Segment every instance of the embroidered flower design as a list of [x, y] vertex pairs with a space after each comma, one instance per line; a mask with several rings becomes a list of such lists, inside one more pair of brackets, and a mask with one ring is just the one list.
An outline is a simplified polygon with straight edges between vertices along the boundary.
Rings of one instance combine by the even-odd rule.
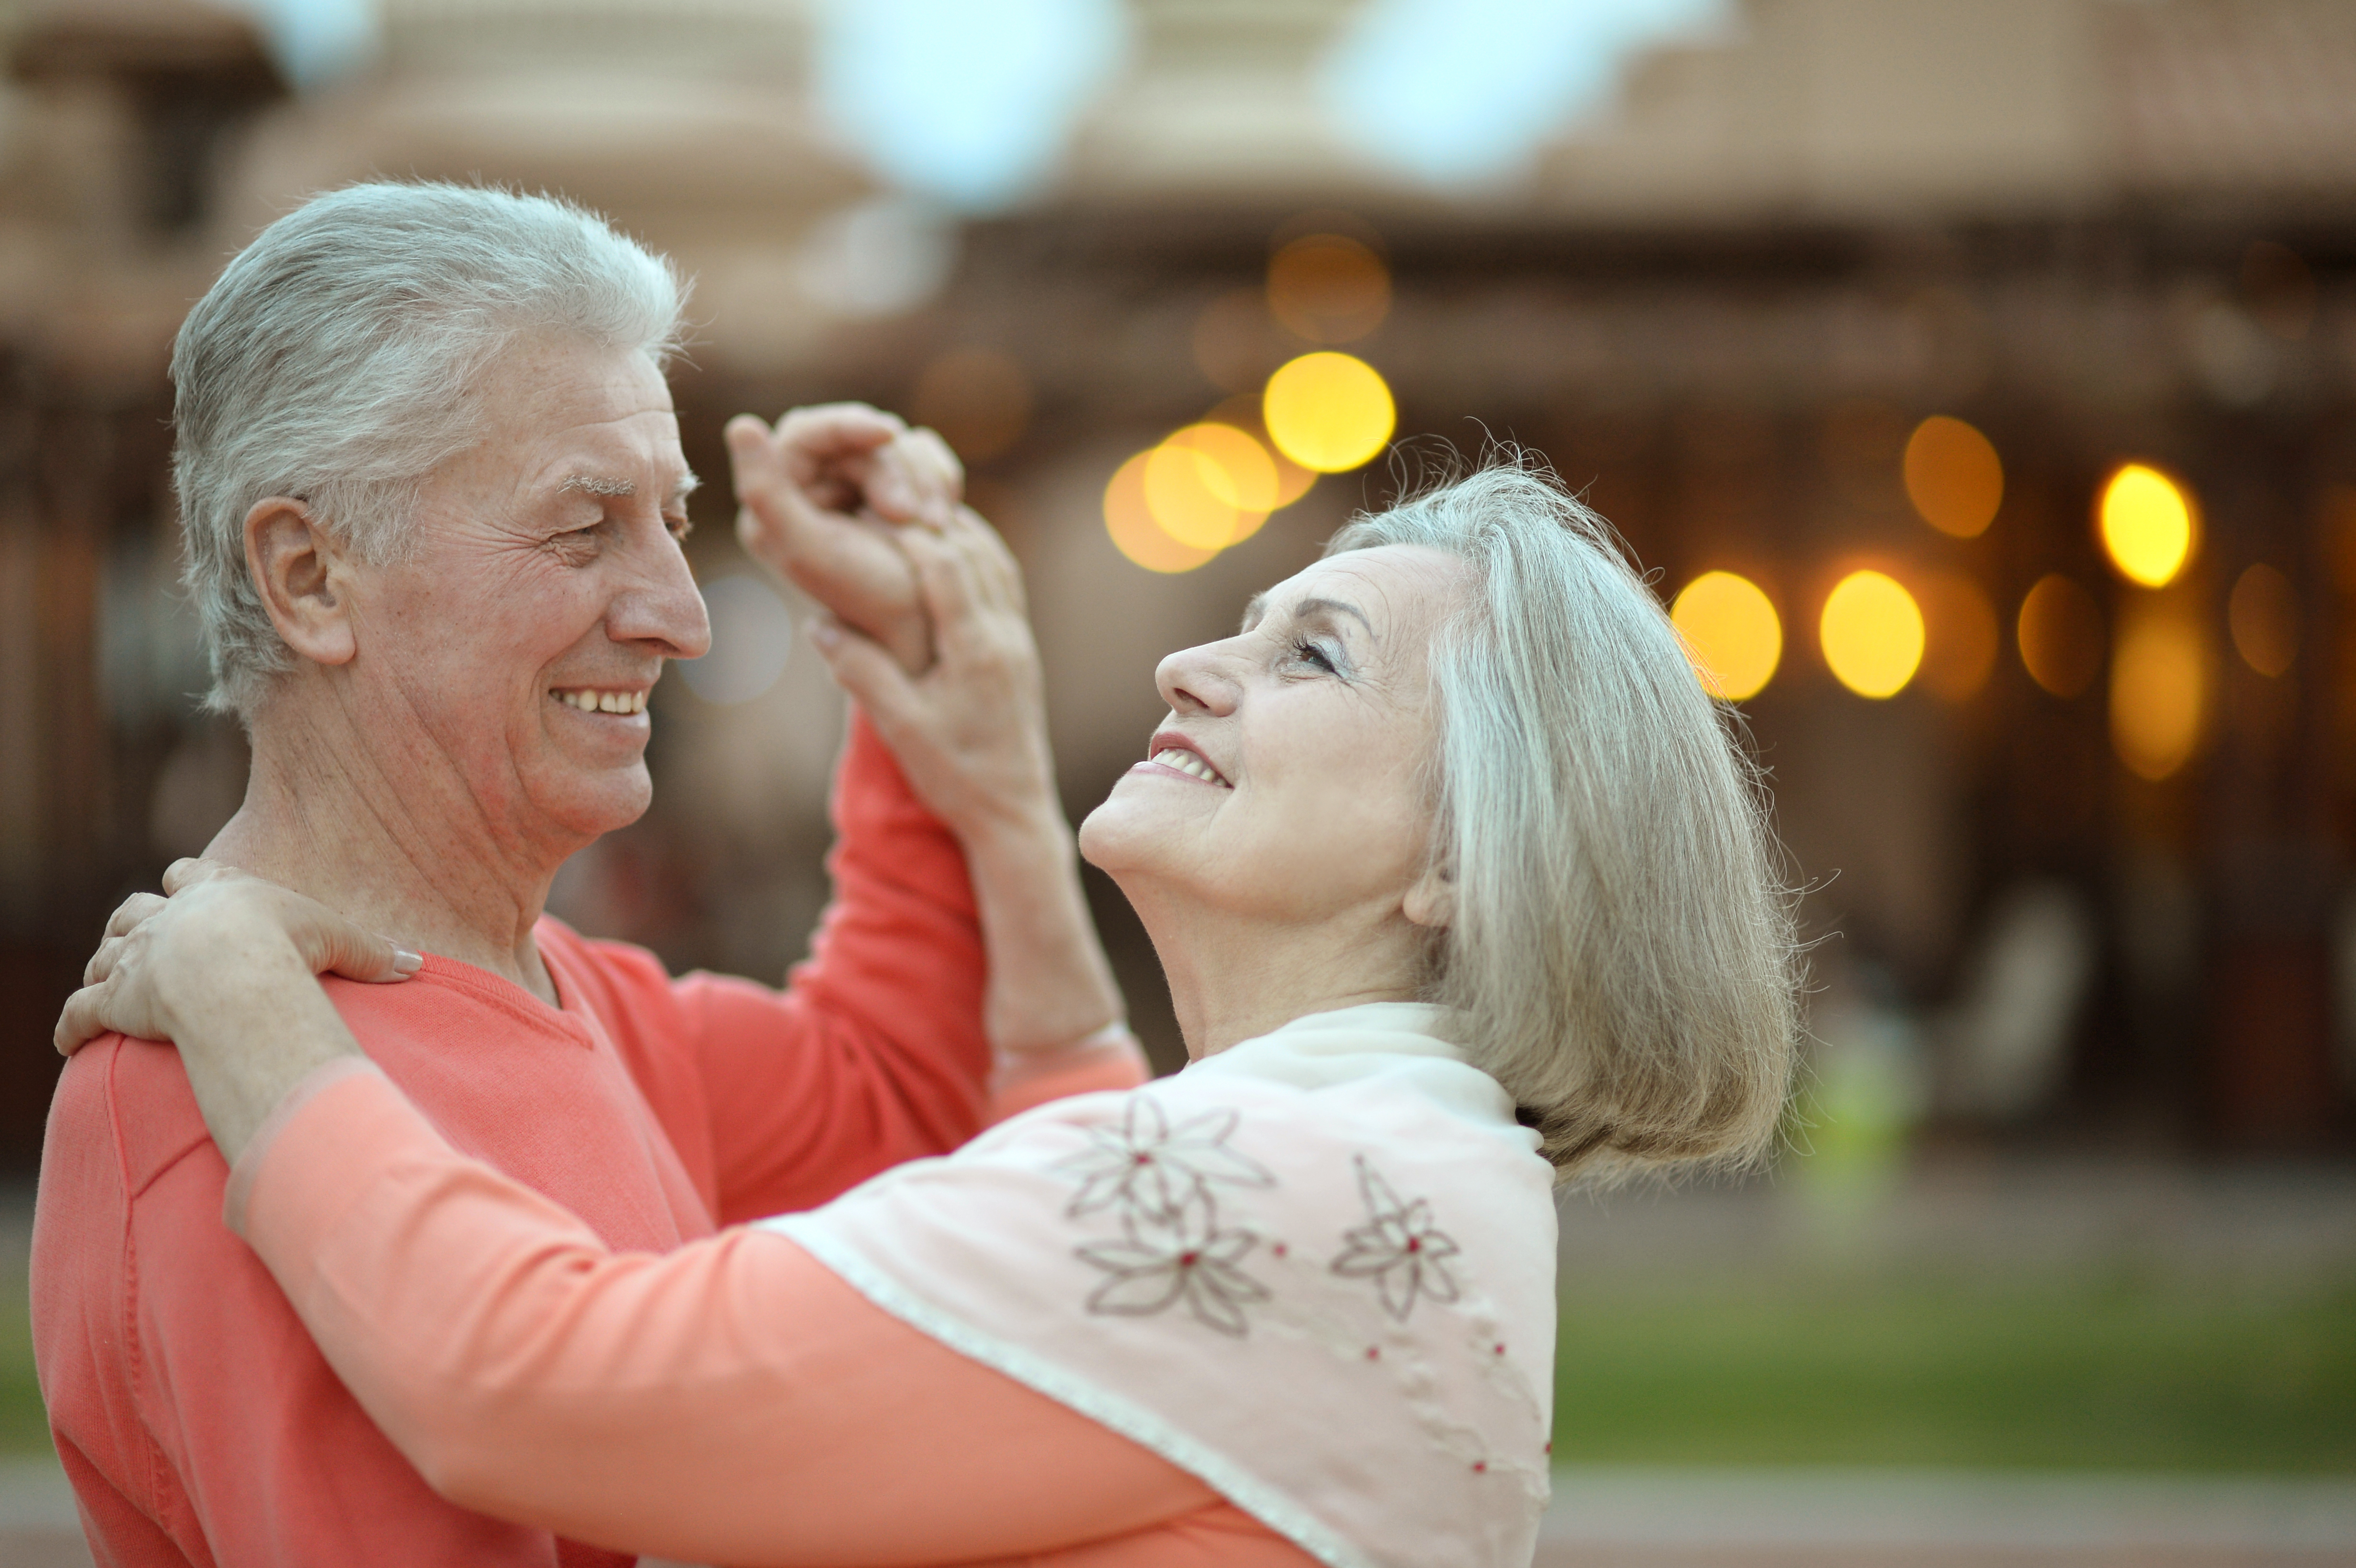
[[1214, 1109], [1172, 1125], [1165, 1112], [1151, 1095], [1132, 1094], [1121, 1127], [1090, 1126], [1091, 1147], [1059, 1161], [1057, 1167], [1079, 1177], [1083, 1184], [1066, 1211], [1073, 1218], [1116, 1204], [1122, 1212], [1164, 1225], [1175, 1225], [1183, 1211], [1197, 1200], [1209, 1203], [1209, 1183], [1266, 1188], [1274, 1182], [1267, 1170], [1226, 1144], [1239, 1119], [1232, 1108]]
[[1241, 1339], [1248, 1328], [1242, 1307], [1269, 1300], [1270, 1291], [1236, 1266], [1259, 1238], [1244, 1228], [1217, 1230], [1207, 1200], [1196, 1210], [1202, 1223], [1190, 1223], [1194, 1214], [1182, 1215], [1172, 1224], [1141, 1224], [1135, 1213], [1123, 1213], [1124, 1241], [1087, 1243], [1076, 1250], [1079, 1258], [1113, 1275], [1090, 1296], [1086, 1306], [1091, 1313], [1150, 1317], [1183, 1300], [1196, 1319], [1222, 1334]]
[[1350, 1277], [1372, 1277], [1376, 1281], [1385, 1307], [1397, 1321], [1405, 1321], [1420, 1294], [1447, 1304], [1458, 1300], [1459, 1287], [1445, 1267], [1445, 1260], [1462, 1251], [1455, 1242], [1436, 1228], [1427, 1200], [1404, 1204], [1363, 1155], [1355, 1156], [1361, 1191], [1371, 1222], [1344, 1232], [1344, 1248], [1330, 1266], [1333, 1274]]

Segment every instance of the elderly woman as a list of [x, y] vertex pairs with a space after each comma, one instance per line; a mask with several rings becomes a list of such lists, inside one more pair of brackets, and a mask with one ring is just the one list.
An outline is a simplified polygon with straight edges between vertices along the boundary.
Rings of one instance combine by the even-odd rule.
[[[1547, 1489], [1556, 1184], [1759, 1156], [1773, 1136], [1795, 1036], [1793, 942], [1770, 839], [1729, 721], [1695, 683], [1674, 630], [1595, 517], [1537, 475], [1503, 466], [1348, 526], [1313, 566], [1252, 600], [1237, 635], [1165, 658], [1157, 677], [1170, 717], [1081, 831], [1081, 848], [1136, 904], [1162, 959], [1192, 1061], [1170, 1080], [1038, 1106], [949, 1157], [902, 1166], [831, 1203], [656, 1255], [613, 1253], [571, 1215], [450, 1147], [359, 1054], [311, 975], [392, 976], [400, 964], [377, 939], [263, 882], [183, 871], [169, 905], [109, 939], [59, 1037], [111, 1027], [177, 1039], [209, 1125], [234, 1167], [230, 1213], [366, 1408], [437, 1488], [469, 1506], [622, 1549], [733, 1563], [1526, 1564]], [[912, 722], [896, 666], [848, 637], [829, 656], [879, 723]], [[942, 622], [981, 583], [956, 536], [914, 542]]]

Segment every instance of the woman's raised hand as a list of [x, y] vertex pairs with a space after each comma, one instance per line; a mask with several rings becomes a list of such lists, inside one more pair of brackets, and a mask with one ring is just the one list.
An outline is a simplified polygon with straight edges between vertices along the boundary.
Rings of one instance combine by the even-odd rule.
[[70, 1055], [89, 1040], [110, 1030], [154, 1040], [173, 1040], [198, 988], [244, 961], [289, 954], [309, 973], [330, 972], [369, 982], [399, 982], [417, 971], [423, 960], [308, 898], [220, 862], [190, 859], [175, 862], [164, 875], [166, 896], [134, 893], [111, 917], [101, 945], [85, 968], [82, 987], [70, 998], [57, 1024], [54, 1041], [60, 1054]]
[[1000, 538], [971, 510], [962, 507], [938, 530], [909, 528], [902, 536], [935, 636], [937, 657], [913, 676], [876, 642], [842, 624], [818, 624], [811, 633], [838, 682], [862, 706], [918, 795], [958, 836], [966, 851], [991, 965], [984, 1023], [997, 1049], [1016, 1055], [1066, 1046], [1120, 1019], [1122, 1006], [1078, 887], [1075, 848], [1055, 789], [1039, 658], [1028, 621], [1019, 569]]
[[963, 837], [986, 831], [1000, 820], [1030, 817], [1053, 803], [1053, 764], [1048, 744], [1039, 658], [1028, 621], [1019, 569], [999, 536], [971, 509], [958, 507], [944, 528], [905, 530], [899, 544], [913, 565], [921, 604], [934, 629], [936, 656], [928, 667], [914, 675], [858, 627], [819, 622], [810, 632], [839, 683], [863, 707], [924, 803]]
[[942, 528], [952, 519], [962, 497], [963, 470], [940, 437], [862, 403], [840, 403], [792, 410], [773, 429], [753, 415], [737, 416], [725, 429], [740, 510], [737, 534], [746, 551], [811, 595], [837, 619], [886, 647], [908, 674], [925, 670], [933, 658], [932, 632], [911, 562], [900, 547], [901, 531], [910, 527]]

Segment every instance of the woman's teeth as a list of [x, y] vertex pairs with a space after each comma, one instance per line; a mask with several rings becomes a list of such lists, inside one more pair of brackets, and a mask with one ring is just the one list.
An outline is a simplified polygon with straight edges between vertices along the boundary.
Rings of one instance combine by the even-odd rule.
[[628, 691], [575, 690], [556, 690], [553, 695], [561, 701], [584, 711], [628, 715], [645, 712], [648, 694], [645, 690]]
[[1154, 753], [1151, 761], [1160, 765], [1169, 767], [1224, 788], [1233, 788], [1228, 783], [1196, 754], [1183, 750], [1172, 748]]

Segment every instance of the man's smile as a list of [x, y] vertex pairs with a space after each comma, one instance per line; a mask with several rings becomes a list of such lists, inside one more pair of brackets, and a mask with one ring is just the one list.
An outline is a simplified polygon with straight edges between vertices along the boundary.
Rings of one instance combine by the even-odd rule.
[[552, 688], [551, 694], [558, 701], [584, 711], [622, 715], [644, 714], [649, 691], [644, 688], [609, 689], [584, 688]]

